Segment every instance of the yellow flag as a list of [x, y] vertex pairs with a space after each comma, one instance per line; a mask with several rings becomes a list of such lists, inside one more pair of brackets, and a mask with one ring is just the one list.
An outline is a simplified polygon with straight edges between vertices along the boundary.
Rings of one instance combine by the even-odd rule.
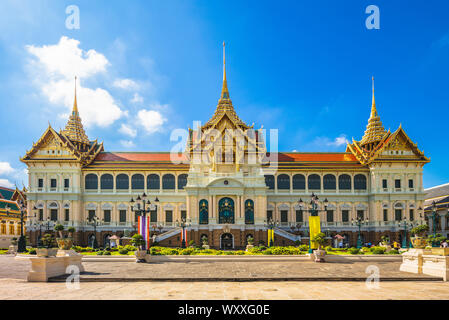
[[[309, 235], [310, 239], [314, 238], [317, 234], [321, 232], [320, 225], [320, 217], [318, 216], [310, 216], [309, 219]], [[311, 249], [316, 249], [318, 248], [318, 244], [314, 242], [311, 241]]]

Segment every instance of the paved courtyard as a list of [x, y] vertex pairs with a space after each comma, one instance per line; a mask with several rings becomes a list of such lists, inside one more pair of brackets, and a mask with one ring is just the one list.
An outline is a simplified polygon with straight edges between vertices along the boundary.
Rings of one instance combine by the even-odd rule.
[[[68, 289], [65, 282], [53, 283], [30, 283], [25, 280], [29, 267], [28, 260], [15, 260], [13, 256], [0, 256], [0, 299], [191, 299], [195, 300], [214, 299], [229, 299], [233, 300], [254, 299], [449, 299], [449, 283], [435, 281], [420, 275], [421, 281], [413, 281], [414, 274], [398, 272], [400, 262], [378, 262], [374, 264], [365, 262], [333, 263], [319, 264], [307, 261], [299, 262], [259, 262], [255, 263], [241, 262], [170, 262], [147, 264], [139, 264], [131, 262], [83, 262], [87, 272], [81, 276], [87, 280], [80, 283], [80, 289]], [[379, 281], [379, 288], [368, 287], [364, 281], [308, 281], [238, 281], [223, 281], [223, 279], [237, 277], [264, 277], [284, 279], [290, 277], [341, 277], [361, 277], [365, 278], [369, 275], [364, 272], [369, 265], [375, 265], [379, 268], [381, 279], [401, 277], [403, 281]], [[156, 280], [160, 278], [172, 278], [170, 282]], [[186, 275], [192, 279], [189, 281], [181, 281]], [[100, 280], [103, 282], [91, 282], [88, 278]], [[138, 278], [145, 280], [151, 279], [154, 281], [143, 281]], [[194, 281], [195, 277], [203, 281]], [[207, 281], [207, 277], [215, 281]]]

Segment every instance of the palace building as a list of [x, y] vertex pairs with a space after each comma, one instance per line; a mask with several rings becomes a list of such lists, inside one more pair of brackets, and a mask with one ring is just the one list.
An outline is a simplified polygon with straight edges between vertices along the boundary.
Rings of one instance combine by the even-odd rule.
[[[102, 143], [90, 140], [85, 132], [79, 115], [75, 91], [73, 111], [64, 130], [57, 132], [49, 125], [41, 137], [21, 159], [28, 167], [29, 174], [28, 207], [28, 234], [32, 243], [36, 243], [40, 234], [39, 223], [52, 221], [75, 227], [75, 243], [82, 245], [91, 244], [95, 236], [100, 246], [106, 246], [112, 235], [120, 236], [137, 231], [137, 218], [130, 206], [130, 199], [145, 193], [150, 201], [150, 234], [160, 245], [181, 246], [181, 229], [179, 222], [185, 219], [187, 240], [199, 244], [205, 236], [211, 248], [245, 248], [249, 236], [253, 236], [255, 244], [267, 243], [267, 228], [274, 228], [274, 245], [291, 245], [297, 240], [308, 244], [308, 223], [311, 195], [318, 195], [318, 214], [321, 218], [322, 228], [330, 238], [341, 239], [348, 245], [355, 246], [360, 229], [362, 242], [378, 243], [383, 234], [401, 243], [404, 232], [399, 224], [404, 218], [419, 223], [425, 195], [423, 187], [423, 166], [430, 161], [407, 135], [401, 125], [394, 133], [384, 129], [377, 110], [373, 91], [371, 112], [365, 132], [360, 141], [353, 141], [347, 145], [346, 152], [334, 153], [267, 152], [263, 129], [254, 129], [238, 117], [229, 94], [224, 61], [222, 91], [214, 114], [204, 125], [194, 130], [190, 129], [185, 150], [181, 155], [168, 152], [106, 152]], [[88, 223], [94, 216], [99, 220], [98, 226]]]

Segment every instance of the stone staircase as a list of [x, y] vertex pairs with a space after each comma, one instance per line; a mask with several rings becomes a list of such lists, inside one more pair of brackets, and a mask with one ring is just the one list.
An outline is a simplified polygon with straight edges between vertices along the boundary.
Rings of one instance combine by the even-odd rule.
[[282, 229], [275, 227], [274, 229], [274, 233], [278, 235], [283, 237], [292, 241], [301, 240], [301, 236], [299, 235], [295, 235]]
[[156, 236], [155, 241], [158, 242], [159, 242], [166, 239], [176, 235], [182, 231], [182, 228], [177, 227], [165, 232], [160, 234]]

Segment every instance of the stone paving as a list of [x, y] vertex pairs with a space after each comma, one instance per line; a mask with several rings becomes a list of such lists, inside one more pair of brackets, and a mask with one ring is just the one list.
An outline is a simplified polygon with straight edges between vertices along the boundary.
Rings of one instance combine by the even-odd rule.
[[[159, 300], [176, 299], [198, 300], [215, 299], [245, 300], [250, 299], [262, 300], [319, 299], [425, 299], [449, 299], [449, 282], [437, 281], [393, 281], [380, 281], [377, 288], [370, 287], [363, 281], [356, 282], [340, 281], [256, 281], [239, 282], [219, 281], [169, 281], [126, 281], [81, 282], [78, 289], [69, 288], [65, 283], [30, 283], [25, 280], [30, 264], [28, 260], [15, 260], [13, 256], [1, 256], [0, 257], [0, 300], [17, 299], [60, 299], [64, 300], [143, 299]], [[311, 274], [338, 276], [359, 276], [366, 277], [365, 269], [371, 262], [329, 263], [320, 264], [305, 261], [303, 262], [259, 262], [255, 263], [241, 262], [170, 262], [147, 264], [139, 264], [131, 262], [85, 262], [87, 277], [94, 276], [115, 279], [130, 277], [134, 272], [146, 277], [155, 277], [162, 274], [169, 275], [176, 278], [186, 274], [199, 277], [226, 277], [247, 274], [254, 276], [270, 275], [274, 274], [278, 276], [295, 275], [311, 276]], [[399, 275], [403, 278], [417, 276], [412, 274], [399, 272], [399, 262], [377, 262], [382, 277], [394, 277]]]
[[[251, 279], [287, 279], [291, 278], [318, 279], [351, 279], [358, 278], [363, 281], [372, 272], [366, 273], [367, 267], [375, 265], [379, 268], [380, 279], [418, 279], [429, 280], [433, 278], [427, 275], [420, 275], [399, 271], [400, 261], [392, 262], [370, 262], [352, 261], [333, 263], [316, 263], [309, 260], [301, 261], [268, 261], [246, 262], [227, 261], [223, 262], [213, 261], [207, 262], [201, 261], [183, 262], [179, 261], [143, 263], [127, 262], [83, 262], [86, 272], [80, 275], [82, 280], [118, 281], [123, 280], [133, 281], [153, 279], [168, 279], [177, 280], [186, 279], [190, 281], [202, 280]], [[30, 262], [25, 259], [16, 260], [13, 256], [2, 256], [0, 258], [0, 278], [25, 279], [30, 268]]]
[[57, 299], [64, 300], [102, 300], [106, 299], [117, 300], [177, 300], [181, 299], [192, 300], [245, 300], [249, 299], [254, 300], [326, 299], [337, 300], [364, 299], [387, 300], [391, 299], [402, 300], [416, 299], [421, 300], [449, 300], [449, 282], [380, 282], [378, 289], [369, 289], [364, 282], [214, 282], [112, 282], [98, 283], [92, 282], [80, 283], [80, 289], [76, 290], [67, 288], [65, 283], [29, 283], [23, 280], [0, 279], [0, 300], [8, 300], [12, 299], [37, 300]]

